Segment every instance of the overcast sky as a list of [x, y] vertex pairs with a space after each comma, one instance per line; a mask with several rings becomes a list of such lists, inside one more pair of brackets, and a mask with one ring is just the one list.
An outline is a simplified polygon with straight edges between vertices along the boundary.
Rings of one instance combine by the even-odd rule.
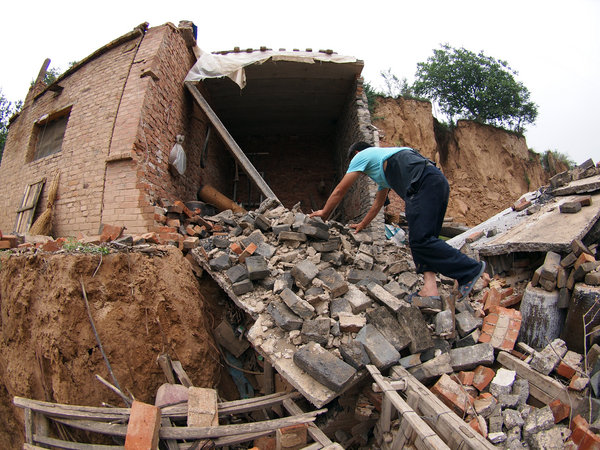
[[507, 61], [531, 93], [531, 98], [538, 106], [538, 120], [526, 133], [528, 147], [540, 153], [550, 149], [564, 153], [578, 164], [592, 157], [596, 163], [600, 160], [600, 145], [598, 141], [597, 107], [600, 103], [600, 0], [506, 0], [502, 2], [479, 0], [387, 0], [356, 1], [352, 0], [255, 1], [153, 1], [134, 2], [106, 0], [102, 2], [62, 1], [57, 3], [21, 0], [4, 4], [0, 16], [0, 39], [3, 57], [0, 66], [0, 87], [7, 100], [15, 101], [24, 98], [30, 83], [36, 76], [45, 58], [51, 58], [51, 67], [67, 70], [69, 62], [79, 60], [143, 22], [155, 27], [166, 22], [192, 21], [198, 26], [198, 45], [205, 51], [227, 50], [237, 46], [242, 48], [331, 49], [340, 54], [354, 56], [364, 61], [363, 77], [375, 86], [381, 83], [380, 71], [390, 69], [395, 76], [413, 81], [417, 63], [426, 60], [440, 44], [445, 43]]

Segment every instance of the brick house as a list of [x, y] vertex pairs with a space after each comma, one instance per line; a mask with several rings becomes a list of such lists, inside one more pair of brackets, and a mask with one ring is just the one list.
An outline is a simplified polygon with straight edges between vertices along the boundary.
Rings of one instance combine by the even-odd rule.
[[[27, 95], [21, 112], [12, 119], [0, 169], [0, 229], [7, 233], [16, 230], [16, 218], [23, 213], [25, 192], [34, 200], [33, 191], [39, 186], [39, 198], [32, 221], [45, 209], [50, 182], [58, 170], [60, 178], [53, 219], [53, 236], [96, 235], [102, 224], [125, 226], [129, 234], [156, 230], [161, 224], [155, 221], [155, 208], [177, 200], [197, 200], [197, 190], [207, 185], [251, 210], [265, 197], [251, 175], [246, 175], [248, 167], [261, 177], [284, 205], [290, 208], [299, 201], [304, 212], [321, 206], [346, 167], [345, 154], [349, 144], [357, 139], [376, 140], [362, 88], [362, 61], [335, 63], [306, 57], [332, 55], [331, 51], [299, 52], [300, 58], [279, 57], [245, 67], [246, 86], [242, 89], [229, 78], [211, 78], [185, 83], [186, 76], [197, 60], [200, 51], [196, 43], [193, 23], [181, 22], [179, 28], [169, 23], [149, 29], [146, 23], [107, 44], [73, 66], [49, 86], [43, 82], [49, 59]], [[365, 181], [347, 199], [341, 211], [344, 218], [354, 218], [368, 210], [371, 185]], [[183, 175], [169, 167], [169, 156], [179, 134], [184, 137], [183, 148], [186, 154], [187, 168]], [[243, 152], [250, 167], [241, 162], [223, 134], [227, 132]], [[264, 52], [268, 49], [236, 51], [225, 53], [230, 55]], [[196, 100], [194, 94], [206, 99], [209, 111]], [[223, 129], [211, 117], [210, 110], [214, 112]]]

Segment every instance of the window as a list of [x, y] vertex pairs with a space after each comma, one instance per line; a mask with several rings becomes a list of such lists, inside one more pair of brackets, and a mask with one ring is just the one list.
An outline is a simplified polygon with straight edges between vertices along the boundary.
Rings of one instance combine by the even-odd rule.
[[34, 133], [35, 139], [35, 149], [33, 155], [33, 161], [58, 152], [61, 150], [63, 140], [69, 116], [70, 108], [49, 116], [43, 120], [38, 121], [35, 125]]

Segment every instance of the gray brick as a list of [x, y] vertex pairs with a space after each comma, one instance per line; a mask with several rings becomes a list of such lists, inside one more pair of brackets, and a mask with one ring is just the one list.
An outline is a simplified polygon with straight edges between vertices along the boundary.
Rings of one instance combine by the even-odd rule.
[[460, 339], [456, 342], [456, 347], [466, 347], [474, 345], [478, 343], [479, 341], [479, 337], [481, 333], [479, 329], [475, 329], [473, 332], [466, 336]]
[[254, 290], [254, 286], [252, 282], [248, 279], [244, 279], [242, 280], [232, 284], [232, 289], [234, 293], [235, 294], [239, 296], [252, 291]]
[[344, 298], [337, 298], [332, 300], [331, 299], [330, 308], [330, 316], [334, 319], [338, 319], [340, 313], [353, 313], [352, 308], [349, 302]]
[[477, 328], [481, 328], [484, 319], [476, 317], [469, 312], [463, 312], [455, 315], [457, 329], [461, 337], [463, 337], [467, 335]]
[[309, 244], [318, 252], [324, 253], [333, 252], [339, 250], [341, 244], [341, 240], [338, 236], [334, 238], [331, 238], [326, 241], [313, 241]]
[[299, 330], [302, 326], [304, 320], [298, 316], [282, 301], [275, 299], [267, 306], [267, 311], [272, 317], [277, 326], [286, 331]]
[[570, 214], [578, 213], [582, 208], [581, 203], [577, 202], [563, 202], [559, 207], [559, 209], [561, 213]]
[[290, 232], [291, 230], [291, 226], [288, 224], [280, 224], [278, 225], [273, 225], [272, 227], [272, 231], [275, 236], [277, 236], [282, 232]]
[[307, 241], [307, 237], [304, 233], [300, 233], [291, 231], [282, 231], [278, 234], [278, 238], [279, 242], [285, 241], [300, 242], [305, 242]]
[[267, 261], [261, 256], [253, 256], [246, 257], [245, 262], [248, 272], [248, 278], [251, 280], [259, 280], [264, 278], [268, 276], [270, 272], [268, 268]]
[[404, 286], [409, 290], [413, 290], [414, 288], [417, 284], [419, 280], [419, 278], [415, 273], [411, 272], [404, 272], [399, 275], [397, 279], [398, 283]]
[[419, 353], [433, 347], [433, 343], [430, 331], [419, 309], [413, 306], [407, 308], [403, 308], [396, 316], [399, 323], [405, 332], [411, 339], [409, 346], [410, 353]]
[[306, 372], [317, 381], [333, 391], [338, 392], [342, 390], [352, 379], [356, 373], [356, 369], [345, 362], [338, 358], [318, 344], [313, 342], [306, 345], [294, 353], [293, 361], [298, 367]]
[[285, 272], [279, 276], [276, 280], [272, 291], [276, 294], [278, 294], [286, 288], [292, 289], [293, 285], [293, 277], [291, 272]]
[[387, 283], [387, 276], [383, 272], [375, 270], [367, 270], [351, 269], [347, 277], [348, 282], [355, 284], [361, 281], [366, 280], [375, 281], [381, 284]]
[[260, 214], [256, 216], [255, 221], [255, 226], [261, 230], [261, 231], [266, 232], [270, 230], [271, 226], [271, 220], [264, 215]]
[[304, 319], [310, 319], [314, 315], [315, 311], [314, 307], [294, 293], [292, 290], [286, 288], [279, 294], [282, 299], [287, 306], [296, 314]]
[[226, 269], [230, 267], [231, 266], [231, 262], [228, 254], [222, 254], [210, 260], [209, 265], [211, 269], [212, 270], [217, 271], [221, 271]]
[[312, 281], [317, 275], [319, 271], [315, 264], [308, 260], [301, 261], [292, 268], [291, 273], [295, 280], [297, 285], [302, 288], [305, 289], [309, 287]]
[[348, 284], [344, 280], [344, 279], [335, 269], [331, 268], [327, 268], [317, 273], [317, 278], [324, 282], [325, 287], [328, 289], [332, 298], [335, 298], [345, 294], [348, 290]]
[[356, 314], [364, 311], [371, 305], [372, 301], [367, 295], [363, 293], [360, 289], [353, 285], [348, 285], [348, 291], [343, 298], [347, 300], [351, 306], [353, 314]]
[[341, 354], [345, 362], [346, 362], [356, 369], [359, 370], [369, 364], [370, 360], [364, 348], [363, 344], [355, 340], [351, 340], [348, 344], [341, 344], [339, 348]]
[[227, 269], [225, 273], [226, 275], [232, 283], [235, 283], [249, 277], [248, 276], [248, 272], [245, 265], [241, 264], [238, 264], [228, 269]]
[[554, 417], [549, 406], [546, 406], [542, 408], [534, 408], [526, 419], [523, 428], [523, 437], [527, 440], [536, 434], [542, 431], [548, 430], [554, 427]]
[[274, 255], [276, 251], [275, 247], [265, 242], [261, 243], [258, 243], [256, 251], [255, 249], [254, 255], [262, 256], [266, 259], [269, 260]]
[[308, 343], [312, 341], [324, 346], [327, 344], [330, 330], [330, 320], [327, 318], [319, 318], [312, 320], [305, 320], [301, 329], [302, 343]]
[[388, 342], [398, 351], [405, 349], [411, 343], [411, 338], [400, 325], [392, 313], [384, 306], [379, 306], [376, 308], [367, 312], [367, 317], [370, 323], [374, 325], [381, 333]]
[[445, 310], [436, 314], [435, 319], [435, 328], [436, 334], [440, 335], [444, 335], [448, 333], [452, 333], [454, 330], [454, 326], [453, 315], [451, 310]]
[[441, 312], [443, 308], [442, 301], [440, 297], [434, 296], [423, 297], [419, 296], [414, 296], [412, 300], [412, 305], [419, 308], [424, 310], [424, 312], [433, 313]]
[[367, 291], [372, 298], [390, 308], [392, 311], [397, 312], [401, 309], [405, 309], [411, 306], [407, 303], [398, 299], [394, 296], [388, 292], [381, 286], [371, 281], [367, 286]]
[[367, 324], [357, 335], [356, 339], [363, 344], [368, 355], [372, 363], [380, 370], [384, 370], [390, 367], [400, 359], [400, 355], [398, 352], [383, 336], [372, 324]]
[[475, 368], [479, 365], [491, 365], [494, 361], [494, 349], [489, 343], [483, 343], [468, 347], [464, 347], [452, 349], [449, 353], [451, 357], [451, 364], [455, 371], [471, 370]]
[[324, 262], [328, 262], [337, 267], [343, 265], [345, 260], [345, 254], [339, 251], [332, 251], [334, 252], [322, 253], [321, 256], [321, 260]]
[[443, 353], [437, 357], [417, 366], [407, 369], [416, 378], [423, 383], [427, 383], [439, 377], [444, 374], [452, 373], [453, 370], [450, 364], [450, 357], [448, 353]]
[[311, 238], [326, 241], [329, 239], [329, 232], [313, 225], [305, 224], [300, 225], [297, 230], [300, 233], [302, 233]]

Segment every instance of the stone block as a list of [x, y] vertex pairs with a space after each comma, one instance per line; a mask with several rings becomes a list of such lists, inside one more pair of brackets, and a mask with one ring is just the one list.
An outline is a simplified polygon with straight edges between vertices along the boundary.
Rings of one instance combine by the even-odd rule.
[[338, 236], [334, 238], [331, 238], [326, 241], [311, 241], [310, 244], [317, 252], [323, 253], [327, 253], [336, 251], [340, 249], [341, 244], [341, 240]]
[[529, 397], [529, 384], [528, 380], [521, 378], [517, 378], [513, 385], [512, 394], [518, 395], [519, 399], [519, 405], [522, 406], [526, 405], [527, 401]]
[[442, 311], [443, 307], [442, 301], [440, 297], [434, 296], [420, 297], [422, 296], [414, 296], [411, 304], [426, 313], [437, 313]]
[[415, 273], [407, 271], [402, 273], [398, 275], [397, 280], [400, 285], [404, 286], [409, 290], [413, 290], [419, 281], [419, 278]]
[[384, 306], [379, 306], [367, 312], [367, 317], [370, 323], [374, 325], [381, 333], [388, 342], [399, 352], [406, 348], [411, 342], [411, 337], [399, 323], [392, 313]]
[[208, 388], [195, 387], [191, 386], [189, 390], [187, 425], [191, 427], [205, 427], [218, 426], [218, 415], [217, 406], [218, 400], [216, 390]]
[[372, 300], [358, 288], [354, 285], [350, 284], [346, 293], [343, 298], [348, 301], [351, 307], [353, 313], [356, 314], [365, 311], [372, 304]]
[[345, 281], [343, 277], [334, 269], [330, 267], [325, 269], [318, 272], [317, 277], [319, 280], [323, 281], [325, 288], [328, 289], [331, 295], [331, 298], [335, 298], [345, 294], [348, 290], [348, 285]]
[[551, 429], [554, 425], [554, 417], [549, 406], [546, 406], [542, 408], [534, 408], [524, 421], [523, 430], [523, 437], [527, 440], [537, 433]]
[[518, 410], [512, 409], [506, 409], [502, 411], [504, 426], [508, 429], [514, 428], [516, 426], [520, 427], [525, 423], [521, 415]]
[[516, 372], [514, 371], [503, 368], [499, 368], [496, 373], [495, 377], [492, 379], [489, 390], [491, 394], [497, 397], [503, 394], [510, 394], [516, 377]]
[[318, 318], [313, 320], [305, 320], [302, 326], [301, 330], [302, 342], [304, 343], [315, 342], [323, 346], [326, 346], [328, 341], [330, 328], [330, 320], [327, 318]]
[[565, 342], [560, 339], [555, 339], [540, 352], [535, 352], [531, 361], [529, 364], [535, 370], [545, 375], [549, 375], [558, 365], [561, 359], [566, 353], [568, 349]]
[[276, 251], [275, 247], [265, 242], [258, 244], [254, 254], [257, 255], [261, 256], [268, 260], [272, 258]]
[[303, 319], [310, 319], [315, 313], [315, 308], [309, 303], [297, 295], [290, 289], [286, 288], [279, 294], [281, 298], [290, 309], [297, 315]]
[[581, 211], [582, 207], [581, 203], [577, 202], [562, 202], [564, 203], [560, 204], [559, 209], [560, 213], [567, 214], [572, 214], [577, 213]]
[[334, 319], [338, 319], [341, 312], [342, 313], [353, 313], [350, 303], [344, 298], [337, 298], [332, 300], [331, 299], [330, 308], [330, 317]]
[[271, 220], [263, 214], [259, 214], [255, 217], [254, 221], [254, 225], [259, 229], [264, 232], [270, 231], [271, 227]]
[[134, 401], [131, 408], [130, 413], [125, 441], [125, 448], [133, 450], [158, 449], [161, 414], [160, 408], [153, 405], [146, 404], [139, 401]]
[[563, 268], [568, 268], [574, 265], [574, 264], [577, 259], [577, 255], [573, 252], [572, 252], [568, 254], [563, 258], [562, 258], [560, 263]]
[[309, 287], [312, 281], [317, 275], [320, 272], [316, 265], [312, 262], [308, 260], [303, 260], [298, 263], [291, 269], [291, 273], [294, 278], [296, 283], [300, 288], [305, 289]]
[[433, 341], [428, 326], [419, 309], [411, 305], [410, 307], [401, 309], [396, 316], [398, 322], [402, 328], [404, 333], [410, 337], [409, 349], [411, 353], [420, 353], [433, 347]]
[[456, 327], [461, 337], [465, 336], [472, 332], [472, 331], [481, 327], [483, 323], [483, 319], [477, 317], [473, 314], [467, 311], [459, 313], [455, 317]]
[[472, 407], [474, 400], [470, 395], [466, 394], [459, 384], [452, 380], [448, 375], [444, 374], [440, 378], [436, 384], [430, 390], [447, 406], [460, 416], [462, 417], [472, 411]]
[[[422, 364], [421, 358], [419, 353], [415, 354], [409, 355], [405, 357], [404, 357], [399, 360], [399, 364], [406, 369], [408, 369], [419, 365]], [[443, 372], [446, 373], [451, 373], [449, 372]], [[449, 357], [448, 360], [449, 362]], [[451, 365], [450, 368], [451, 370]]]
[[268, 304], [267, 311], [270, 314], [277, 326], [286, 331], [298, 330], [301, 329], [303, 322], [302, 318], [298, 316], [282, 301], [275, 299]]
[[307, 236], [303, 233], [296, 232], [292, 231], [281, 231], [278, 235], [278, 239], [280, 243], [283, 242], [295, 242], [299, 243], [306, 242], [307, 240]]
[[352, 379], [356, 373], [356, 369], [332, 354], [317, 343], [312, 342], [307, 344], [294, 353], [293, 362], [317, 381], [333, 391], [338, 392], [342, 390]]
[[480, 365], [491, 365], [494, 361], [494, 348], [489, 344], [481, 343], [469, 348], [465, 347], [457, 348], [450, 350], [451, 364], [455, 371], [474, 369]]
[[355, 340], [352, 340], [346, 344], [342, 343], [339, 348], [341, 354], [345, 362], [346, 362], [356, 369], [358, 370], [364, 367], [371, 362], [366, 351], [364, 348], [363, 344]]
[[373, 324], [366, 324], [357, 335], [356, 340], [362, 343], [372, 363], [380, 370], [384, 370], [390, 367], [400, 359], [400, 354], [384, 337]]
[[333, 251], [335, 252], [322, 253], [321, 256], [321, 261], [326, 262], [328, 262], [333, 265], [338, 267], [344, 264], [345, 259], [345, 255], [342, 252], [338, 251]]
[[298, 226], [297, 232], [305, 234], [306, 236], [314, 239], [318, 239], [326, 242], [329, 238], [329, 231], [306, 223]]

